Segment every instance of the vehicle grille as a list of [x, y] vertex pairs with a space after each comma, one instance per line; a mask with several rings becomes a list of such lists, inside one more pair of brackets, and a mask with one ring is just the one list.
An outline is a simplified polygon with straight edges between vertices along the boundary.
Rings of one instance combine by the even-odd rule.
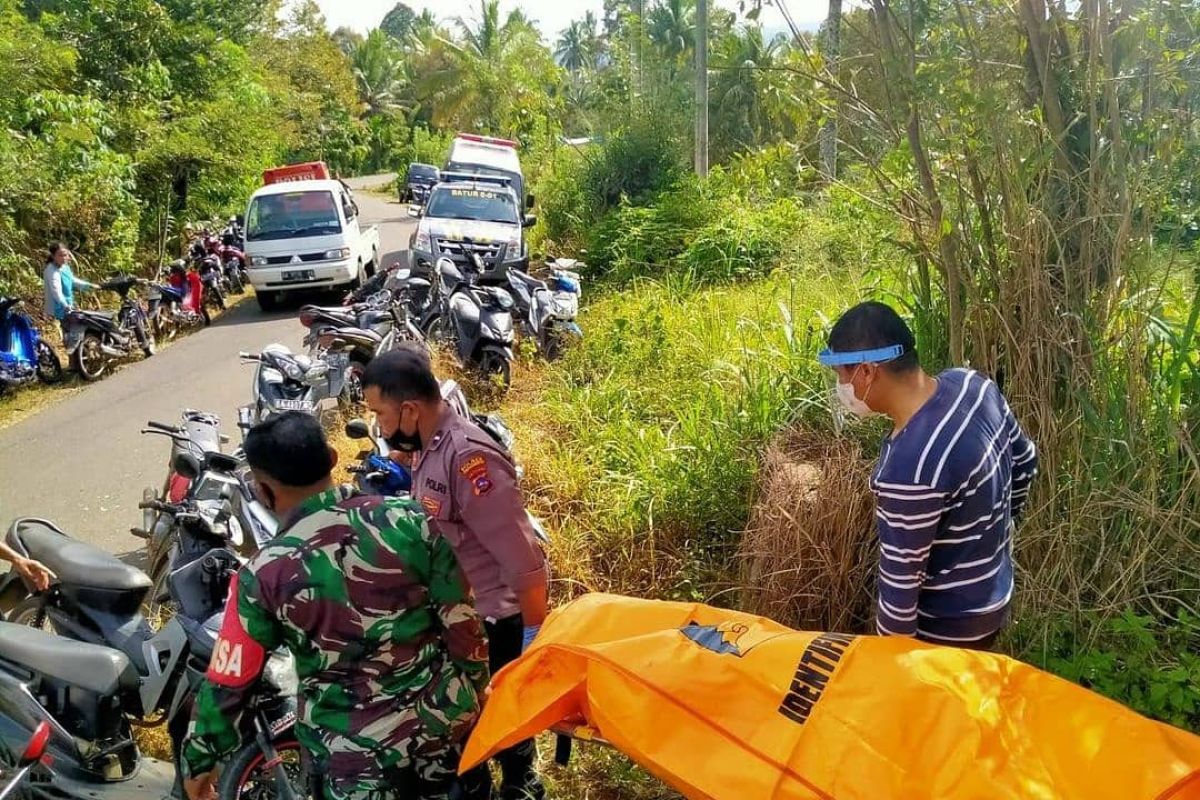
[[491, 267], [499, 264], [502, 260], [505, 247], [503, 243], [469, 243], [448, 239], [437, 239], [436, 242], [439, 254], [448, 257], [456, 263], [465, 263], [467, 259], [467, 254], [473, 251], [479, 255], [485, 266]]
[[[299, 254], [301, 262], [306, 263], [315, 262], [324, 260], [325, 251], [320, 252]], [[284, 255], [282, 256], [268, 257], [267, 262], [270, 265], [284, 265], [292, 263], [292, 255]]]

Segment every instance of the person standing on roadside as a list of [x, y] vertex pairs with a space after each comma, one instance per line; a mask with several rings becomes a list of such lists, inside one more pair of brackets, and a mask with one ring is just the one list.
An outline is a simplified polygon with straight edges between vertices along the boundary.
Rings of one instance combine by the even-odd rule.
[[75, 290], [97, 289], [97, 286], [74, 275], [70, 265], [73, 258], [69, 250], [59, 242], [49, 244], [49, 258], [43, 270], [45, 313], [58, 321], [65, 338], [65, 319], [67, 314], [75, 308]]
[[[414, 454], [413, 491], [432, 523], [452, 544], [474, 592], [489, 638], [489, 665], [493, 674], [517, 657], [532, 642], [547, 614], [547, 572], [544, 554], [538, 542], [520, 490], [514, 464], [493, 438], [443, 400], [427, 354], [414, 347], [404, 346], [375, 357], [361, 376], [367, 406], [376, 414], [381, 432], [394, 450]], [[542, 800], [545, 791], [533, 767], [536, 754], [533, 740], [526, 740], [497, 755], [503, 776], [500, 793], [501, 800]], [[491, 781], [486, 764], [463, 777], [463, 785], [468, 798], [491, 797]]]
[[844, 409], [857, 416], [886, 415], [893, 422], [870, 481], [876, 499], [879, 546], [877, 633], [899, 635], [957, 647], [988, 650], [1007, 621], [1014, 586], [1013, 535], [1037, 468], [1036, 447], [1023, 431], [995, 383], [972, 369], [948, 369], [933, 378], [921, 368], [911, 330], [891, 307], [877, 302], [864, 302], [846, 311], [832, 328], [819, 362], [837, 372], [837, 396]]

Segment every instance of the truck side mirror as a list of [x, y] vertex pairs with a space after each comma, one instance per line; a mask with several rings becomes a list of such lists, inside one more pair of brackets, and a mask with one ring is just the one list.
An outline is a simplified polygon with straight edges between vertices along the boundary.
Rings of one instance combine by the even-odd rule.
[[526, 214], [522, 222], [522, 226], [527, 228], [536, 225], [537, 221], [537, 216], [532, 214]]
[[536, 202], [535, 195], [531, 194], [527, 194], [526, 201], [526, 208], [533, 208]]

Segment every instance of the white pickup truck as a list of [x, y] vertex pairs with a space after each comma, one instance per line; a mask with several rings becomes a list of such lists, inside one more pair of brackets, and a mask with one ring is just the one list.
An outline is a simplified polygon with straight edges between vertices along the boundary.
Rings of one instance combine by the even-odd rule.
[[282, 293], [301, 289], [354, 288], [373, 275], [379, 261], [380, 239], [378, 226], [361, 226], [359, 211], [348, 188], [337, 179], [290, 180], [267, 185], [257, 190], [250, 199], [245, 217], [245, 253], [249, 276], [260, 308], [265, 311], [276, 309]]

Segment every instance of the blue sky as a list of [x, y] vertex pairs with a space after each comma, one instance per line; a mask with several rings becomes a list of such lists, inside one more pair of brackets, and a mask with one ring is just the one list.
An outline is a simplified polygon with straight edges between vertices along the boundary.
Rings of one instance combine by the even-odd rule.
[[[590, 9], [600, 16], [603, 5], [602, 0], [501, 0], [502, 11], [519, 7], [538, 22], [545, 37], [552, 38], [573, 19], [580, 17]], [[317, 0], [331, 29], [346, 25], [362, 32], [375, 27], [394, 4], [395, 0]], [[418, 11], [429, 7], [438, 17], [452, 19], [458, 16], [470, 18], [478, 14], [479, 0], [406, 0], [409, 6]], [[796, 23], [803, 28], [815, 30], [827, 12], [828, 0], [784, 0]], [[765, 7], [760, 20], [768, 30], [786, 30], [783, 19], [776, 7]], [[719, 5], [736, 10], [736, 0], [715, 0]]]

